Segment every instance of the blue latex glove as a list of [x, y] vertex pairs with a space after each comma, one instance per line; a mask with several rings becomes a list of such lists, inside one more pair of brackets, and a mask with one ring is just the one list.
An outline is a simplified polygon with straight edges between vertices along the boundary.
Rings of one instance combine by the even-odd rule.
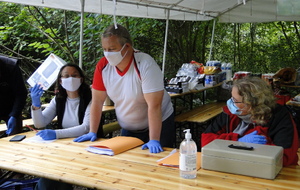
[[161, 146], [159, 141], [155, 140], [150, 140], [150, 141], [142, 146], [142, 148], [143, 150], [148, 148], [151, 154], [152, 153], [158, 153], [163, 151], [162, 147]]
[[52, 140], [56, 139], [56, 134], [55, 130], [47, 129], [39, 131], [36, 135], [38, 135], [42, 138], [44, 139], [42, 140]]
[[257, 135], [257, 131], [253, 131], [253, 132], [246, 135], [238, 139], [239, 142], [251, 143], [262, 144], [266, 144], [267, 141], [265, 136]]
[[11, 134], [16, 126], [16, 118], [12, 116], [11, 116], [8, 121], [7, 126], [6, 134], [9, 135]]
[[40, 99], [44, 92], [43, 87], [38, 84], [37, 84], [32, 88], [30, 89], [30, 93], [32, 101], [32, 105], [36, 107], [41, 107], [41, 104]]
[[77, 139], [72, 140], [75, 142], [80, 142], [87, 141], [89, 140], [93, 142], [94, 141], [97, 139], [97, 134], [93, 132], [90, 132], [88, 133], [76, 138]]

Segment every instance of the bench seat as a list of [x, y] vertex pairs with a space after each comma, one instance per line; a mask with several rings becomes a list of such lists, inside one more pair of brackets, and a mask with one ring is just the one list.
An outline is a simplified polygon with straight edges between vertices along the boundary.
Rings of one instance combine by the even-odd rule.
[[[23, 128], [27, 127], [25, 126], [28, 125], [32, 127], [34, 127], [34, 123], [32, 119], [33, 118], [28, 118], [30, 119], [23, 119], [22, 124], [23, 124]], [[7, 127], [5, 123], [1, 124], [0, 125], [0, 133], [3, 132], [5, 132], [7, 129]], [[53, 122], [57, 121], [57, 117], [56, 117], [51, 121]]]
[[203, 123], [208, 121], [212, 119], [218, 115], [218, 114], [222, 113], [223, 109], [222, 109], [226, 104], [226, 102], [213, 102], [195, 108], [191, 110], [181, 114], [175, 117], [175, 121], [178, 122], [188, 122]]
[[[121, 129], [121, 128], [118, 122], [116, 121], [114, 122], [113, 122], [103, 125], [103, 130], [104, 136], [105, 136], [112, 133], [113, 132], [118, 130]], [[34, 126], [33, 123], [32, 119], [25, 119], [27, 120], [23, 120], [23, 127], [25, 127], [25, 125]], [[4, 124], [0, 124], [0, 132], [5, 132], [7, 129], [7, 127], [5, 123]]]
[[110, 138], [112, 136], [112, 132], [116, 131], [120, 129], [121, 129], [121, 128], [118, 122], [116, 121], [114, 122], [113, 122], [106, 124], [103, 125], [103, 131], [104, 137], [109, 134], [110, 134]]
[[206, 128], [208, 123], [223, 111], [223, 106], [225, 106], [227, 102], [212, 102], [200, 106], [195, 108], [191, 110], [175, 116], [176, 127], [179, 132], [175, 138], [180, 139], [176, 141], [176, 147], [179, 147], [180, 142], [184, 139], [184, 135], [183, 130], [189, 128], [191, 131], [193, 140], [196, 142], [198, 152], [199, 151], [201, 151], [201, 135]]

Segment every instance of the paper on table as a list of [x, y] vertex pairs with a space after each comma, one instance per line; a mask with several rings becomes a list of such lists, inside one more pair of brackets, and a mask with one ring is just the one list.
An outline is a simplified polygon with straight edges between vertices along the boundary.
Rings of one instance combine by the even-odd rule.
[[53, 140], [47, 140], [41, 139], [43, 138], [38, 135], [35, 135], [35, 136], [28, 138], [24, 139], [23, 142], [27, 142], [40, 143], [50, 143], [54, 141], [55, 141], [55, 139]]
[[[170, 154], [162, 159], [161, 159], [157, 161], [158, 165], [170, 167], [179, 168], [179, 152], [173, 150]], [[199, 170], [201, 166], [201, 152], [197, 152], [197, 170]]]
[[143, 144], [144, 143], [143, 141], [139, 139], [134, 137], [118, 136], [107, 140], [101, 141], [97, 144], [91, 145], [85, 149], [87, 150], [87, 151], [98, 154], [110, 155], [111, 156], [116, 155], [122, 152], [126, 151]]

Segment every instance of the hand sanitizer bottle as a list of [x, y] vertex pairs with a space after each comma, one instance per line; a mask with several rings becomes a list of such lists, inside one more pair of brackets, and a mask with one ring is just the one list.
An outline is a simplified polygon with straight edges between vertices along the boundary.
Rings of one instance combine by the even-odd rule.
[[180, 175], [182, 178], [191, 179], [196, 178], [197, 174], [196, 161], [197, 163], [197, 148], [196, 143], [192, 140], [191, 136], [190, 129], [187, 129], [183, 131], [186, 132], [185, 137], [185, 139], [181, 142], [180, 147], [179, 166], [180, 171]]

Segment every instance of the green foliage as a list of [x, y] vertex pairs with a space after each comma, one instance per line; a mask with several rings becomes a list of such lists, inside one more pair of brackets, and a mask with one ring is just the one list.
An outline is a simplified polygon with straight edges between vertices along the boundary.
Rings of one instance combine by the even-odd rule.
[[274, 73], [281, 68], [288, 67], [298, 68], [300, 63], [299, 54], [299, 33], [297, 34], [299, 26], [299, 22], [275, 22], [273, 23], [266, 23], [252, 24], [248, 23], [242, 24], [218, 24], [216, 31], [214, 51], [214, 59], [221, 60], [221, 61], [234, 63], [234, 71], [250, 71], [254, 73]]

